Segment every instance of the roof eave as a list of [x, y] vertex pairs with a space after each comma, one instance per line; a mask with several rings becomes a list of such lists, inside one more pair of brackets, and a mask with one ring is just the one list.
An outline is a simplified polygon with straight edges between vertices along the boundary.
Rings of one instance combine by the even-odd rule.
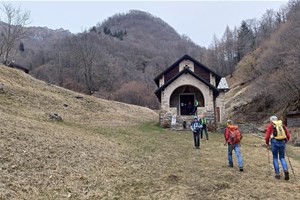
[[199, 80], [205, 84], [210, 88], [218, 95], [219, 95], [219, 90], [215, 87], [203, 79], [187, 68], [186, 68], [183, 70], [171, 79], [166, 83], [156, 90], [155, 93], [159, 93], [169, 85], [175, 80], [183, 74], [186, 73], [188, 73], [195, 77], [195, 78]]

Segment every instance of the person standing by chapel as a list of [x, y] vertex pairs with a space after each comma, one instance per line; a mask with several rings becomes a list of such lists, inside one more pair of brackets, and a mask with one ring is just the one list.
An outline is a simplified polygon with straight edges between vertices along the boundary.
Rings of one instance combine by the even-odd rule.
[[190, 100], [186, 106], [187, 111], [189, 115], [192, 115], [194, 109], [193, 105], [191, 101]]
[[199, 103], [197, 99], [195, 99], [194, 104], [194, 108], [191, 114], [197, 116], [197, 108], [199, 105]]
[[208, 137], [207, 122], [207, 120], [205, 115], [202, 115], [200, 119], [202, 127], [201, 129], [200, 136], [201, 140], [203, 137], [203, 130], [205, 132], [206, 140], [210, 139]]

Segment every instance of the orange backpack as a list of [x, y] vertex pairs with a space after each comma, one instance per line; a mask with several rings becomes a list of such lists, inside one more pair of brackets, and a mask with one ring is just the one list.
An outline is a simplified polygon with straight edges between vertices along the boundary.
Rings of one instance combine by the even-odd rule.
[[242, 136], [238, 128], [238, 126], [232, 125], [228, 125], [229, 135], [230, 139], [232, 143], [233, 144], [237, 144], [241, 141], [242, 137]]

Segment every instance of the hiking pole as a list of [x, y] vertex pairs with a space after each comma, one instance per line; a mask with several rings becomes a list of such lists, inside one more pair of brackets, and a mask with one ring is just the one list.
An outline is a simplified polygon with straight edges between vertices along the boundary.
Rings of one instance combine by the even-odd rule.
[[291, 162], [288, 155], [287, 148], [285, 150], [289, 163], [293, 174], [296, 181], [296, 178], [293, 167], [292, 166]]
[[269, 175], [271, 175], [271, 169], [270, 156], [270, 152], [268, 146], [266, 146], [266, 147], [268, 154], [268, 163]]

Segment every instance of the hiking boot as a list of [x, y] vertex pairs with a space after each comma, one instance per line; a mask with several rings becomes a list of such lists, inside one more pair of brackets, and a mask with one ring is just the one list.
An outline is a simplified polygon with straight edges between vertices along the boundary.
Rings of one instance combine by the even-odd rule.
[[243, 168], [238, 169], [241, 171], [239, 172], [243, 172]]
[[284, 172], [285, 176], [285, 180], [289, 180], [289, 172], [287, 171]]
[[233, 164], [229, 164], [228, 167], [233, 167]]
[[275, 177], [276, 179], [280, 179], [280, 174], [276, 174]]

